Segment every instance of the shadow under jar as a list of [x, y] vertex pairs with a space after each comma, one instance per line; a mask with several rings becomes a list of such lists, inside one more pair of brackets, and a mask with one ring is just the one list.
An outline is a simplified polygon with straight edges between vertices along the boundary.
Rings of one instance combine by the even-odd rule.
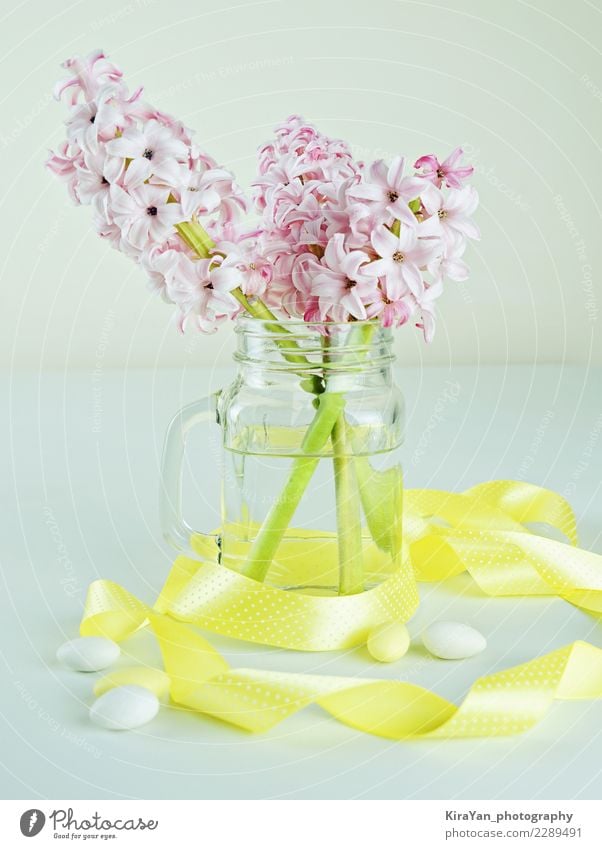
[[[221, 564], [256, 580], [287, 589], [322, 595], [354, 594], [376, 586], [399, 569], [402, 553], [402, 472], [400, 456], [404, 422], [404, 400], [392, 377], [392, 333], [376, 322], [320, 323], [263, 321], [244, 316], [236, 319], [238, 372], [232, 384], [212, 397], [186, 406], [171, 422], [164, 449], [161, 512], [164, 535], [177, 548], [202, 554], [216, 548]], [[187, 434], [195, 425], [212, 420], [221, 426], [223, 453], [221, 515], [221, 530], [212, 536], [191, 529], [182, 518], [181, 497], [182, 464]], [[192, 469], [203, 466], [191, 458]]]

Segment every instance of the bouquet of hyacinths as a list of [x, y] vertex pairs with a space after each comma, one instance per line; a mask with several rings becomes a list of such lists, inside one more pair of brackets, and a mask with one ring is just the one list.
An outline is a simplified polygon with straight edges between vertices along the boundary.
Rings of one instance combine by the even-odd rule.
[[[360, 498], [369, 499], [347, 450], [343, 395], [328, 382], [329, 323], [361, 322], [356, 329], [368, 338], [376, 326], [397, 327], [413, 321], [429, 342], [435, 329], [435, 301], [442, 293], [444, 279], [465, 280], [469, 271], [462, 258], [468, 240], [480, 236], [471, 216], [479, 202], [474, 187], [463, 184], [474, 169], [460, 163], [462, 151], [458, 148], [442, 163], [433, 155], [421, 156], [407, 174], [401, 155], [387, 165], [382, 159], [367, 166], [355, 160], [345, 142], [327, 137], [296, 114], [275, 128], [275, 137], [259, 150], [258, 176], [254, 183], [256, 215], [250, 225], [242, 218], [251, 207], [231, 173], [193, 143], [191, 131], [178, 120], [143, 101], [141, 88], [129, 92], [120, 70], [100, 51], [64, 62], [71, 76], [57, 85], [56, 96], [68, 101], [67, 138], [46, 164], [66, 184], [75, 204], [91, 205], [93, 226], [101, 237], [143, 266], [153, 290], [175, 306], [178, 328], [213, 333], [220, 323], [243, 312], [270, 323], [285, 335], [288, 318], [324, 325], [324, 373], [302, 381], [303, 389], [315, 395], [316, 414], [302, 442], [305, 453], [294, 462], [284, 491], [275, 501], [253, 543], [243, 569], [248, 576], [262, 581], [314, 470], [308, 455], [315, 456], [331, 441], [335, 474], [341, 593], [361, 590]], [[308, 364], [303, 352], [293, 340], [281, 345], [282, 356], [291, 363]], [[366, 513], [376, 540], [379, 519]]]

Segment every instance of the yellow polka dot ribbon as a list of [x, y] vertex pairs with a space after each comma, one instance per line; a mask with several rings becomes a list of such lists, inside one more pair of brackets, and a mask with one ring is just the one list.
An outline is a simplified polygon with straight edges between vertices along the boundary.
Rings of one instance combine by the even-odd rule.
[[[340, 650], [364, 643], [371, 629], [387, 620], [408, 621], [418, 605], [417, 581], [437, 581], [467, 571], [487, 595], [556, 595], [594, 614], [602, 611], [602, 556], [577, 548], [576, 521], [570, 505], [559, 494], [523, 482], [497, 481], [479, 485], [461, 494], [430, 490], [408, 490], [404, 498], [404, 557], [393, 574], [376, 587], [354, 596], [330, 597], [294, 592], [254, 581], [214, 561], [178, 556], [155, 605], [151, 608], [114, 582], [99, 579], [90, 586], [80, 630], [83, 635], [106, 635], [119, 642], [144, 625], [151, 627], [161, 647], [166, 672], [136, 668], [109, 676], [99, 683], [101, 692], [118, 683], [141, 683], [155, 690], [168, 686], [172, 701], [252, 731], [265, 731], [312, 701], [337, 719], [359, 730], [390, 738], [491, 736], [515, 733], [528, 729], [541, 718], [554, 698], [581, 699], [602, 697], [602, 650], [580, 641], [513, 668], [477, 679], [460, 707], [410, 682], [318, 676], [250, 669], [231, 669], [223, 657], [195, 630], [194, 626], [248, 641], [300, 650]], [[280, 582], [302, 585], [307, 557], [320, 557], [326, 577], [336, 565], [336, 538], [316, 541], [298, 531], [282, 542], [285, 554], [276, 565]], [[569, 542], [563, 543], [536, 534], [527, 526], [542, 523], [559, 530]], [[210, 558], [215, 554], [210, 537], [191, 541], [198, 555]], [[368, 553], [368, 573], [379, 568], [376, 555], [372, 564]]]

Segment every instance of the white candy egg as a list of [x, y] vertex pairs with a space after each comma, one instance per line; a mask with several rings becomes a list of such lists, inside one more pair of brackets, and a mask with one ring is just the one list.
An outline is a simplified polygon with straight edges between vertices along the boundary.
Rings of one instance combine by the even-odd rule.
[[400, 622], [385, 622], [375, 628], [370, 632], [367, 643], [367, 647], [369, 652], [375, 660], [387, 663], [396, 661], [405, 655], [410, 645], [410, 637], [406, 626]]
[[106, 729], [113, 730], [129, 730], [140, 726], [150, 721], [157, 715], [160, 704], [156, 695], [146, 688], [136, 685], [117, 686], [106, 692], [95, 701], [90, 710], [90, 719], [96, 724]]
[[59, 648], [56, 653], [57, 660], [69, 668], [77, 671], [90, 672], [105, 669], [116, 661], [120, 654], [120, 648], [116, 643], [107, 638], [90, 636], [77, 638], [64, 643]]
[[487, 645], [486, 639], [480, 632], [468, 625], [458, 622], [440, 621], [432, 624], [425, 630], [422, 636], [423, 644], [431, 654], [441, 659], [456, 660], [471, 657], [483, 651]]

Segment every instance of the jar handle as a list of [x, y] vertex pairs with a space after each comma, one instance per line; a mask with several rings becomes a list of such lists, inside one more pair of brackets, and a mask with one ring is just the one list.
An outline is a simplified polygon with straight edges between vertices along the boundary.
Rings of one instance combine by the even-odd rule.
[[197, 425], [212, 422], [220, 423], [217, 414], [217, 401], [220, 393], [217, 392], [182, 408], [174, 417], [169, 424], [165, 439], [162, 458], [160, 490], [160, 521], [164, 538], [174, 547], [179, 550], [191, 550], [191, 536], [196, 533], [217, 541], [216, 535], [199, 532], [192, 529], [184, 519], [182, 507], [182, 472], [187, 436], [191, 429]]

